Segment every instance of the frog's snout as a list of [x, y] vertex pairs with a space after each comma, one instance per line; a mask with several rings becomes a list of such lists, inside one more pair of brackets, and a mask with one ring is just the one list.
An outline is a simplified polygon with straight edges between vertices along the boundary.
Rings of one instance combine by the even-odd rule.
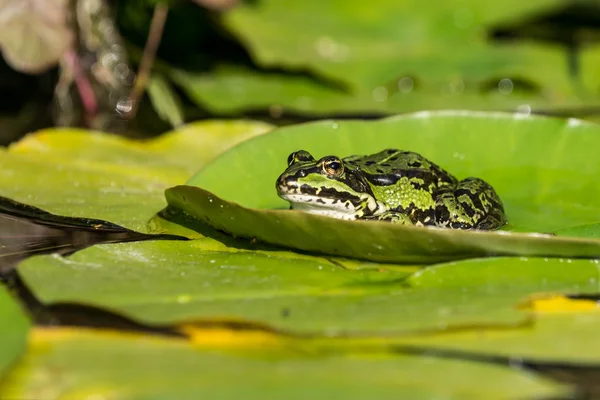
[[277, 179], [276, 186], [278, 192], [283, 193], [287, 193], [294, 190], [298, 189], [298, 185], [297, 181], [288, 176], [289, 177], [287, 177], [283, 175]]

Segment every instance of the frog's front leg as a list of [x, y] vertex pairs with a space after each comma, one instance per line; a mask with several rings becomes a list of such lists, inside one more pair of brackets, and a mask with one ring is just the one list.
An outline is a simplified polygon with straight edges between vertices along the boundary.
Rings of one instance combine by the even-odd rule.
[[408, 215], [402, 213], [397, 211], [386, 211], [381, 214], [374, 216], [365, 217], [364, 219], [371, 220], [382, 221], [401, 224], [412, 225], [413, 223]]
[[450, 185], [439, 188], [436, 198], [436, 207], [435, 211], [436, 219], [436, 225], [456, 229], [468, 229], [491, 230], [499, 228], [507, 222], [502, 203], [495, 191], [487, 182], [477, 178], [468, 178], [459, 182], [456, 186]]

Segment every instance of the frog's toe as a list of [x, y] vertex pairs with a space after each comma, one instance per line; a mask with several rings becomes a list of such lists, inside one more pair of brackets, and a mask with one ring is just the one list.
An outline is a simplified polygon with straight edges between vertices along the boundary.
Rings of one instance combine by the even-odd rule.
[[507, 223], [507, 220], [501, 216], [495, 217], [497, 216], [489, 215], [474, 226], [474, 229], [483, 230], [495, 230], [501, 227]]

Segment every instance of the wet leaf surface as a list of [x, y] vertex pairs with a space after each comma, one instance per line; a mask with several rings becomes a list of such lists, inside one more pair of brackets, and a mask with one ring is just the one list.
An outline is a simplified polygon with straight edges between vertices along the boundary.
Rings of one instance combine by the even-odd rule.
[[[428, 399], [439, 396], [476, 398], [505, 399], [521, 396], [541, 398], [568, 393], [567, 389], [530, 373], [498, 366], [414, 356], [393, 356], [382, 354], [323, 354], [311, 352], [308, 348], [291, 344], [282, 349], [275, 343], [251, 344], [243, 333], [226, 333], [232, 340], [227, 343], [238, 343], [232, 350], [216, 345], [211, 349], [199, 348], [180, 340], [124, 335], [108, 332], [62, 329], [37, 329], [32, 337], [30, 352], [0, 387], [1, 396], [9, 398], [29, 398], [42, 397], [49, 400], [68, 397], [103, 396], [117, 396], [124, 399], [150, 398], [155, 399], [194, 399], [205, 396], [216, 398], [260, 397], [313, 398], [328, 398], [332, 395], [355, 398], [394, 398]], [[239, 348], [240, 343], [246, 343], [250, 349]]]
[[148, 220], [165, 205], [163, 189], [184, 181], [219, 153], [251, 136], [263, 133], [270, 128], [266, 124], [240, 121], [232, 122], [209, 121], [186, 125], [159, 138], [141, 142], [120, 138], [113, 135], [69, 129], [61, 129], [40, 131], [1, 151], [0, 195], [34, 206], [59, 215], [102, 219], [131, 229], [144, 231]]
[[528, 296], [540, 292], [593, 293], [598, 291], [598, 264], [589, 260], [531, 259], [509, 258], [480, 259], [436, 265], [407, 277], [409, 270], [389, 268], [383, 263], [378, 269], [348, 270], [326, 259], [283, 251], [252, 251], [227, 247], [211, 239], [205, 238], [187, 242], [150, 242], [95, 246], [67, 258], [52, 256], [34, 257], [23, 262], [19, 270], [26, 285], [47, 305], [67, 302], [98, 306], [149, 324], [170, 324], [188, 321], [221, 319], [262, 323], [291, 332], [345, 334], [395, 335], [415, 330], [421, 331], [459, 326], [478, 326], [521, 323], [529, 314], [516, 306]]
[[208, 224], [214, 228], [238, 237], [261, 241], [269, 244], [303, 251], [368, 260], [377, 262], [425, 264], [486, 256], [505, 255], [600, 258], [600, 240], [546, 235], [518, 233], [470, 231], [457, 231], [439, 228], [425, 228], [380, 222], [348, 221], [294, 211], [249, 209], [225, 201], [208, 192], [194, 186], [177, 186], [166, 191], [167, 200], [171, 207], [181, 210], [198, 221], [199, 230], [203, 224]]
[[[306, 149], [318, 158], [332, 153], [342, 157], [354, 154], [370, 154], [386, 148], [399, 148], [419, 152], [460, 178], [475, 176], [485, 179], [495, 187], [504, 203], [509, 222], [502, 231], [548, 233], [561, 229], [597, 222], [600, 216], [596, 195], [600, 195], [593, 176], [600, 172], [600, 166], [593, 153], [593, 148], [600, 145], [600, 131], [596, 125], [578, 121], [495, 113], [454, 112], [412, 114], [372, 122], [358, 121], [326, 121], [281, 128], [268, 135], [246, 142], [218, 158], [182, 186], [168, 189], [165, 193], [170, 206], [198, 220], [197, 229], [207, 224], [236, 236], [256, 239], [270, 244], [307, 251], [385, 262], [408, 263], [427, 263], [490, 255], [552, 256], [561, 257], [600, 257], [600, 241], [592, 237], [574, 238], [500, 232], [453, 231], [444, 229], [425, 229], [379, 222], [345, 221], [286, 210], [286, 202], [278, 198], [273, 186], [278, 175], [284, 170], [287, 155], [299, 149]], [[222, 174], [226, 169], [228, 173], [225, 180]]]
[[21, 308], [9, 293], [7, 289], [2, 285], [0, 288], [0, 325], [3, 329], [0, 329], [0, 377], [4, 376], [12, 365], [15, 363], [25, 350], [27, 334], [30, 326], [30, 322]]

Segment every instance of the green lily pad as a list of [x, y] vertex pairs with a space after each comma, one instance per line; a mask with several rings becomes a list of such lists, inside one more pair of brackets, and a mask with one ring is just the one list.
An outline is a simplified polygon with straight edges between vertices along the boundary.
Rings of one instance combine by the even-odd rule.
[[[568, 69], [567, 50], [561, 45], [527, 41], [495, 43], [486, 36], [498, 24], [505, 25], [545, 12], [562, 3], [556, 0], [544, 0], [529, 4], [517, 1], [494, 3], [461, 0], [428, 5], [384, 0], [375, 10], [362, 0], [334, 1], [326, 5], [314, 0], [292, 0], [284, 4], [273, 0], [266, 0], [256, 4], [244, 4], [223, 15], [223, 22], [247, 47], [263, 70], [223, 67], [205, 74], [165, 69], [166, 73], [198, 104], [217, 113], [228, 113], [268, 108], [274, 114], [298, 113], [318, 116], [351, 113], [400, 113], [426, 109], [529, 110], [538, 111], [574, 109], [599, 103], [592, 93], [600, 81], [597, 69], [600, 53], [592, 47], [580, 49], [581, 78], [575, 85]], [[289, 13], [288, 7], [294, 7], [294, 13]]]
[[528, 314], [514, 307], [526, 296], [540, 292], [593, 293], [598, 291], [598, 265], [588, 260], [531, 259], [505, 258], [470, 260], [430, 267], [432, 272], [418, 273], [407, 280], [408, 271], [397, 270], [381, 265], [382, 269], [348, 270], [327, 259], [284, 251], [255, 251], [230, 248], [211, 239], [205, 238], [186, 242], [159, 241], [96, 246], [79, 252], [67, 258], [56, 256], [33, 257], [20, 264], [19, 271], [26, 284], [44, 304], [79, 303], [101, 307], [149, 324], [179, 324], [187, 321], [223, 319], [241, 320], [268, 324], [278, 329], [307, 333], [346, 333], [397, 334], [416, 330], [420, 331], [467, 325], [519, 324]]
[[257, 239], [268, 244], [315, 253], [369, 260], [377, 262], [425, 264], [494, 255], [508, 255], [600, 258], [600, 240], [517, 233], [472, 231], [457, 231], [441, 228], [425, 228], [380, 222], [347, 221], [295, 211], [249, 209], [227, 202], [200, 188], [189, 186], [178, 186], [165, 191], [170, 206], [182, 210], [188, 215], [219, 230], [227, 232], [237, 237]]
[[[600, 257], [600, 241], [589, 238], [552, 237], [548, 235], [508, 233], [504, 231], [551, 233], [559, 229], [597, 222], [600, 218], [600, 189], [595, 182], [600, 170], [594, 149], [600, 147], [600, 127], [572, 119], [567, 120], [496, 113], [457, 112], [423, 112], [371, 122], [359, 121], [326, 121], [281, 128], [271, 133], [239, 145], [215, 160], [182, 186], [167, 189], [166, 195], [169, 205], [206, 224], [240, 237], [254, 238], [271, 244], [308, 251], [385, 262], [428, 263], [488, 255], [512, 255], [574, 257]], [[459, 177], [478, 176], [490, 182], [496, 189], [504, 203], [509, 222], [502, 232], [457, 231], [396, 225], [381, 222], [345, 221], [288, 210], [279, 210], [288, 204], [278, 197], [274, 188], [275, 179], [285, 168], [287, 155], [299, 149], [306, 149], [317, 157], [332, 154], [342, 156], [374, 153], [385, 148], [398, 148], [419, 152]]]
[[572, 227], [564, 229], [558, 230], [555, 235], [564, 236], [584, 237], [589, 238], [600, 239], [600, 223], [593, 223], [595, 224], [590, 224]]
[[597, 333], [600, 326], [600, 312], [577, 312], [538, 316], [533, 325], [520, 329], [498, 330], [479, 330], [443, 333], [426, 337], [398, 338], [394, 343], [403, 345], [420, 346], [431, 349], [457, 351], [490, 356], [500, 356], [547, 362], [597, 366], [600, 360], [599, 354], [600, 350], [597, 339]]
[[[326, 6], [315, 0], [300, 0], [285, 4], [272, 0], [266, 0], [254, 5], [242, 5], [225, 14], [224, 21], [250, 48], [257, 62], [267, 66], [284, 66], [291, 69], [309, 68], [331, 77], [348, 81], [353, 87], [367, 86], [371, 89], [393, 79], [423, 71], [432, 77], [451, 78], [458, 71], [469, 71], [471, 76], [510, 71], [517, 72], [539, 70], [538, 79], [547, 74], [561, 79], [543, 86], [564, 87], [567, 79], [566, 66], [560, 63], [534, 68], [544, 62], [544, 58], [536, 58], [519, 46], [508, 47], [495, 47], [486, 41], [485, 30], [495, 23], [504, 22], [511, 17], [543, 11], [559, 2], [552, 0], [530, 4], [513, 0], [501, 3], [484, 3], [476, 1], [453, 1], [427, 6], [421, 3], [401, 3], [391, 0], [380, 1], [376, 9], [361, 0], [331, 1]], [[294, 6], [295, 13], [288, 13], [287, 6]], [[304, 16], [312, 23], [307, 27]], [[289, 45], [292, 37], [294, 46]], [[437, 63], [433, 60], [445, 60]]]
[[0, 172], [0, 195], [59, 215], [100, 219], [108, 221], [136, 230], [146, 230], [146, 222], [165, 205], [163, 192], [165, 188], [181, 183], [218, 154], [247, 138], [261, 134], [270, 129], [269, 125], [257, 122], [237, 121], [207, 121], [188, 125], [155, 139], [142, 142], [118, 137], [114, 135], [71, 129], [54, 129], [37, 132], [6, 149], [0, 149], [2, 168]]
[[292, 345], [284, 350], [263, 348], [261, 353], [213, 349], [200, 350], [181, 340], [101, 333], [82, 330], [37, 330], [26, 358], [0, 386], [0, 396], [4, 398], [43, 398], [48, 400], [70, 398], [171, 399], [217, 398], [222, 399], [252, 398], [327, 399], [333, 395], [356, 399], [395, 399], [399, 398], [424, 399], [443, 397], [506, 399], [518, 397], [535, 398], [547, 398], [567, 395], [570, 390], [547, 379], [515, 369], [462, 361], [410, 356], [391, 356], [383, 354], [350, 354], [306, 353]]
[[[516, 90], [509, 94], [498, 93], [494, 86], [498, 84], [498, 79], [485, 79], [481, 81], [468, 81], [453, 79], [446, 82], [428, 82], [419, 84], [419, 89], [412, 93], [399, 92], [393, 88], [396, 83], [351, 93], [316, 82], [305, 76], [290, 76], [269, 74], [251, 70], [224, 67], [210, 73], [195, 73], [179, 70], [167, 70], [168, 76], [194, 101], [202, 107], [206, 107], [217, 113], [229, 114], [251, 110], [269, 110], [272, 116], [291, 114], [315, 116], [325, 116], [351, 114], [358, 115], [373, 114], [382, 116], [424, 110], [444, 109], [495, 110], [520, 110], [524, 112], [545, 110], [552, 105], [559, 105], [563, 108], [571, 107], [575, 109], [583, 104], [579, 100], [555, 96], [548, 98], [533, 98], [530, 93]], [[451, 90], [457, 85], [462, 85], [467, 88], [461, 93], [456, 93]], [[480, 89], [484, 85], [493, 87], [487, 91]]]
[[8, 292], [5, 287], [0, 286], [0, 326], [3, 326], [0, 330], [0, 377], [4, 376], [25, 350], [27, 335], [30, 325], [28, 318], [26, 317], [19, 306]]

